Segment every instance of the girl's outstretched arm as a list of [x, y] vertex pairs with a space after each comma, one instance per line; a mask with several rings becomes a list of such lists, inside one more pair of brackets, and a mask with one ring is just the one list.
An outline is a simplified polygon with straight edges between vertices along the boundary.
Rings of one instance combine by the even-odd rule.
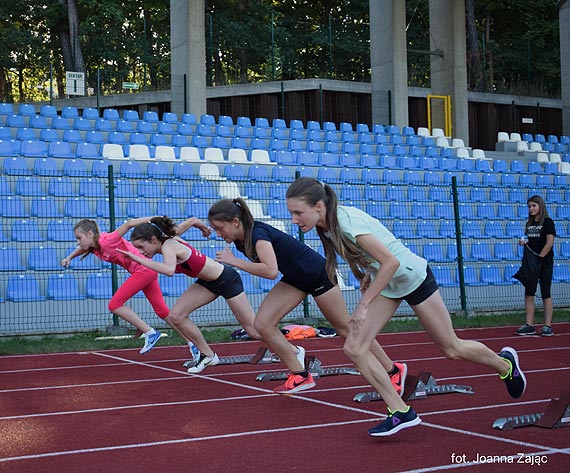
[[271, 243], [267, 241], [261, 240], [257, 242], [255, 247], [259, 262], [246, 261], [246, 260], [236, 257], [228, 247], [223, 250], [216, 253], [216, 261], [228, 264], [251, 274], [268, 279], [276, 279], [279, 272], [275, 252]]
[[149, 222], [152, 217], [142, 217], [138, 218], [132, 219], [124, 223], [116, 229], [116, 231], [122, 238], [130, 229], [135, 228], [135, 227], [144, 223], [149, 223]]
[[127, 256], [136, 262], [150, 269], [162, 274], [169, 276], [173, 276], [175, 273], [177, 261], [176, 247], [177, 243], [173, 240], [168, 240], [163, 243], [162, 248], [163, 262], [155, 261], [144, 256], [127, 251], [117, 249], [117, 251]]
[[204, 237], [209, 239], [212, 232], [212, 229], [206, 225], [203, 221], [195, 217], [192, 217], [178, 224], [176, 234], [177, 236], [181, 235], [185, 232], [191, 227], [195, 227], [199, 229]]
[[62, 259], [60, 263], [62, 267], [67, 268], [69, 265], [72, 259], [85, 253], [85, 251], [79, 246], [77, 246], [68, 256], [63, 259]]

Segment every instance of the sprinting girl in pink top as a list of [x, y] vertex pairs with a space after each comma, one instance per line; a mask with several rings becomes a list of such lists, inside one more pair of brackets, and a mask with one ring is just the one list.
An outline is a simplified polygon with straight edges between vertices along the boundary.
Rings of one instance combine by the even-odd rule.
[[164, 300], [158, 281], [158, 273], [136, 262], [118, 250], [133, 252], [140, 255], [137, 249], [128, 241], [122, 238], [128, 231], [148, 219], [133, 219], [125, 223], [112, 233], [100, 232], [96, 221], [84, 219], [77, 223], [74, 228], [74, 232], [78, 245], [76, 249], [60, 262], [63, 267], [68, 267], [71, 261], [75, 257], [92, 253], [103, 261], [116, 264], [129, 272], [130, 276], [119, 288], [108, 303], [108, 310], [135, 326], [141, 332], [145, 334], [145, 344], [139, 353], [144, 354], [152, 349], [162, 334], [150, 326], [145, 322], [130, 308], [125, 305], [127, 301], [140, 291], [144, 293], [156, 313], [161, 319], [165, 319], [169, 313], [169, 309]]

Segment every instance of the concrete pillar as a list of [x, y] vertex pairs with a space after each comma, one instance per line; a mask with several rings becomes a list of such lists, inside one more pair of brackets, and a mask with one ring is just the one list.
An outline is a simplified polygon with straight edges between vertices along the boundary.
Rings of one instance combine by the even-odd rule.
[[[369, 0], [370, 26], [370, 43], [372, 108], [372, 124], [392, 124], [400, 127], [408, 125], [408, 96], [407, 73], [406, 18], [406, 5], [405, 0]], [[387, 91], [391, 91], [391, 109], [392, 123], [389, 123], [390, 113], [387, 97]]]
[[443, 50], [443, 57], [436, 55], [430, 55], [431, 77], [431, 89], [433, 95], [451, 95], [452, 136], [463, 139], [464, 143], [468, 146], [469, 138], [467, 84], [465, 6], [464, 1], [452, 0], [429, 0], [430, 29], [430, 51]]
[[560, 48], [561, 54], [560, 58], [561, 68], [561, 82], [562, 104], [562, 122], [564, 135], [570, 135], [570, 50], [568, 46], [570, 43], [570, 1], [566, 0], [559, 3], [559, 20], [560, 42]]
[[[170, 0], [171, 48], [171, 70], [172, 98], [171, 109], [180, 116], [185, 110], [189, 113], [193, 113], [197, 118], [206, 113], [205, 21], [205, 0]], [[186, 77], [186, 105], [184, 101], [185, 96], [184, 89], [184, 73]]]

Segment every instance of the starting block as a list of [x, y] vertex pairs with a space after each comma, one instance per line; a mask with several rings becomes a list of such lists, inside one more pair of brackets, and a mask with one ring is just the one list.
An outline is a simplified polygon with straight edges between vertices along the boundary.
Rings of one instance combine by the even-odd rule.
[[[280, 360], [273, 356], [271, 352], [268, 348], [260, 347], [255, 355], [250, 355], [228, 356], [223, 357], [219, 357], [219, 361], [218, 365], [243, 364], [261, 364], [277, 362]], [[183, 365], [184, 368], [189, 368], [195, 365], [195, 360], [188, 360]]]
[[[352, 375], [360, 375], [359, 371], [353, 368], [342, 368], [338, 367], [328, 368], [322, 367], [322, 362], [313, 356], [308, 356], [305, 360], [305, 366], [308, 366], [308, 371], [310, 372], [314, 379], [327, 376], [343, 375], [347, 374]], [[283, 380], [287, 379], [288, 371], [283, 371], [281, 372], [262, 373], [257, 376], [256, 380], [261, 382], [268, 381]]]
[[497, 419], [493, 424], [493, 428], [504, 430], [511, 430], [515, 428], [534, 426], [546, 428], [561, 428], [570, 426], [570, 391], [565, 391], [560, 395], [559, 399], [552, 399], [543, 413], [538, 413], [528, 414]]
[[[410, 375], [406, 376], [406, 382], [403, 396], [401, 397], [406, 401], [420, 399], [424, 399], [429, 395], [453, 393], [474, 394], [471, 386], [450, 384], [444, 385], [438, 385], [431, 373], [425, 372], [420, 372], [418, 376]], [[381, 395], [377, 392], [366, 392], [362, 393], [357, 393], [352, 400], [362, 403], [382, 400]]]

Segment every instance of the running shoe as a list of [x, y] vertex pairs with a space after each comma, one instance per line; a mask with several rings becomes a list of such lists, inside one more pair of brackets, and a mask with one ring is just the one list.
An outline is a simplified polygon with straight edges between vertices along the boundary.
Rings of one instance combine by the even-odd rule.
[[288, 373], [286, 382], [282, 385], [274, 389], [274, 392], [280, 394], [292, 394], [301, 391], [308, 390], [316, 385], [310, 372], [306, 378], [298, 374]]
[[303, 369], [304, 371], [305, 369], [305, 350], [303, 347], [299, 346], [297, 346], [297, 354], [296, 356]]
[[201, 372], [208, 366], [213, 366], [219, 364], [220, 361], [218, 356], [215, 352], [211, 358], [207, 356], [202, 353], [198, 362], [195, 366], [188, 368], [187, 372], [189, 373], [196, 374]]
[[527, 324], [523, 325], [517, 329], [515, 333], [518, 335], [535, 335], [536, 331], [534, 326]]
[[521, 372], [517, 351], [510, 347], [504, 347], [499, 354], [499, 356], [508, 361], [510, 365], [510, 370], [506, 375], [500, 376], [503, 381], [505, 381], [509, 394], [515, 399], [521, 397], [525, 390], [527, 382], [523, 372]]
[[401, 363], [395, 362], [394, 365], [398, 368], [398, 372], [394, 374], [390, 375], [390, 380], [394, 388], [398, 394], [402, 397], [404, 393], [406, 376], [407, 376], [407, 366], [405, 363]]
[[547, 337], [552, 336], [554, 335], [553, 331], [551, 327], [547, 325], [546, 325], [542, 327], [540, 334], [540, 336], [544, 336]]
[[392, 412], [389, 410], [388, 416], [384, 421], [374, 428], [368, 430], [369, 436], [389, 436], [394, 434], [403, 429], [415, 426], [421, 423], [421, 419], [409, 405], [407, 411], [398, 411]]
[[158, 330], [153, 333], [145, 336], [145, 344], [141, 350], [140, 349], [140, 354], [144, 354], [151, 350], [155, 345], [161, 337], [161, 334]]

